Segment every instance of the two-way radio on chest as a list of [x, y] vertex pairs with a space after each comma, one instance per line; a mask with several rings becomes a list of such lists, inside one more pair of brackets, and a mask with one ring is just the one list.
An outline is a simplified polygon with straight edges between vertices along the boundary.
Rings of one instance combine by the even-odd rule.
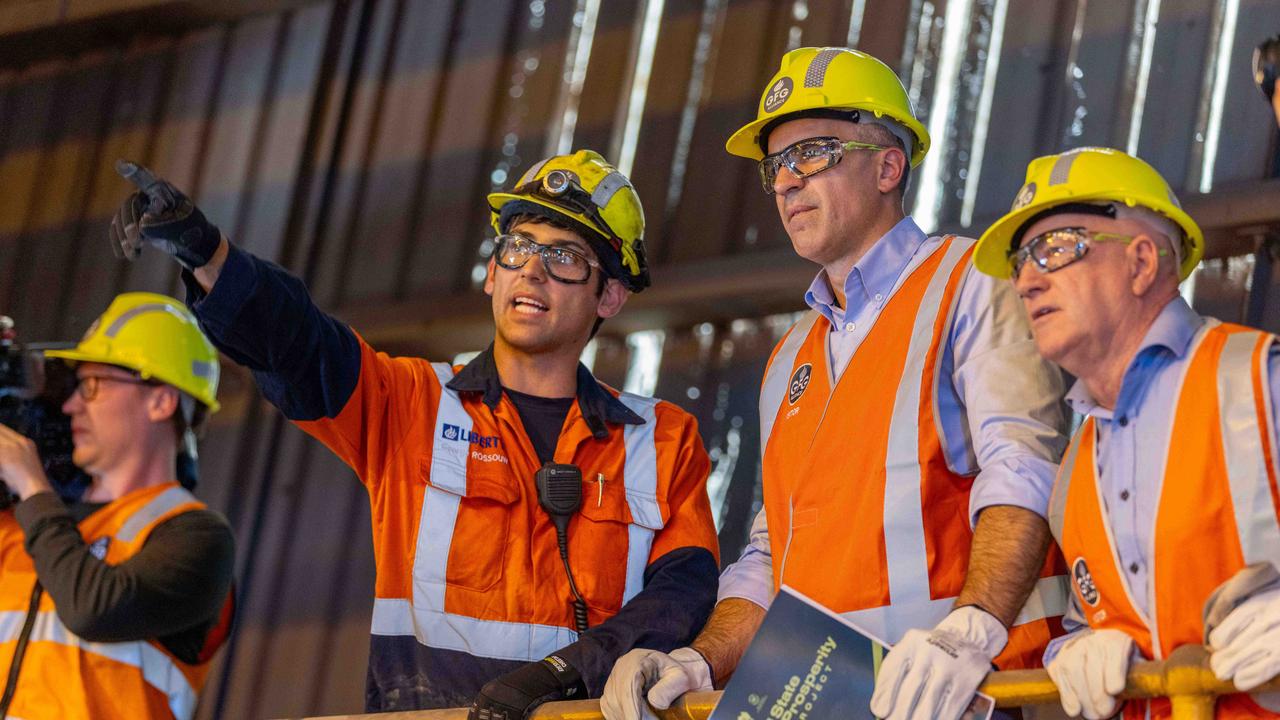
[[567, 530], [570, 519], [578, 511], [582, 501], [582, 472], [576, 465], [547, 462], [535, 473], [535, 484], [540, 505], [549, 515], [556, 530], [559, 551], [574, 599], [573, 606], [576, 629], [579, 634], [585, 632], [588, 627], [587, 606], [575, 583], [568, 557]]

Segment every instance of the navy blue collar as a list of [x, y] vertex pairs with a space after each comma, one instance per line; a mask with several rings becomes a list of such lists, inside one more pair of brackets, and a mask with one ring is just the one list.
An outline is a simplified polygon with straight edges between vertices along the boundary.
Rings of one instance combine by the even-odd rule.
[[[604, 439], [609, 433], [605, 423], [641, 425], [646, 421], [628, 408], [602, 385], [583, 364], [579, 363], [577, 369], [577, 400], [582, 416], [595, 438]], [[496, 408], [502, 396], [503, 390], [498, 373], [492, 344], [458, 372], [447, 384], [448, 388], [461, 393], [466, 392], [483, 393], [482, 401], [492, 410]]]

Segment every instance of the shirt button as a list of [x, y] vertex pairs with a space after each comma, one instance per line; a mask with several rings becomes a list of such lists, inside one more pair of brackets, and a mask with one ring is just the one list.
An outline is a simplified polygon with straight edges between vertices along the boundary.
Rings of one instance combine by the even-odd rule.
[[1126, 427], [1129, 422], [1127, 416], [1122, 415], [1117, 419], [1118, 424], [1122, 427]]
[[845, 329], [848, 333], [854, 331], [856, 326], [854, 322], [850, 322], [845, 325]]
[[875, 296], [875, 300], [878, 302], [882, 301], [883, 297], [883, 295], [879, 293], [878, 292]]
[[1120, 494], [1120, 499], [1123, 501], [1127, 501], [1130, 496], [1129, 490], [1123, 490]]
[[1139, 569], [1140, 569], [1138, 563], [1134, 562], [1129, 565], [1129, 571], [1134, 574], [1138, 573]]

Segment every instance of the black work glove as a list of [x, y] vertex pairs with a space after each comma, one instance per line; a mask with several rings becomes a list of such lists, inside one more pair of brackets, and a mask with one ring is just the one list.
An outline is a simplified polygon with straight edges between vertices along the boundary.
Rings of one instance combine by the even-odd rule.
[[218, 249], [221, 239], [221, 233], [187, 197], [170, 183], [157, 177], [145, 167], [125, 160], [117, 160], [115, 168], [120, 175], [134, 184], [139, 189], [126, 199], [111, 222], [110, 231], [111, 247], [116, 256], [132, 260], [140, 256], [144, 243], [153, 245], [173, 256], [189, 271], [207, 264]]
[[540, 704], [554, 700], [586, 697], [586, 687], [578, 671], [558, 656], [552, 655], [540, 661], [526, 664], [485, 684], [473, 702], [467, 720], [525, 720]]

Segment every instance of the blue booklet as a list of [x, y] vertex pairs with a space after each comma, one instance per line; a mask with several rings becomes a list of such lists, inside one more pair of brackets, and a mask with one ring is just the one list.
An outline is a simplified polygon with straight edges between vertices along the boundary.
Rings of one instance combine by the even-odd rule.
[[[880, 665], [889, 645], [787, 586], [783, 586], [773, 601], [760, 628], [730, 680], [709, 720], [872, 720], [869, 705]], [[977, 694], [963, 717], [967, 720], [989, 720], [995, 704], [987, 695]]]

